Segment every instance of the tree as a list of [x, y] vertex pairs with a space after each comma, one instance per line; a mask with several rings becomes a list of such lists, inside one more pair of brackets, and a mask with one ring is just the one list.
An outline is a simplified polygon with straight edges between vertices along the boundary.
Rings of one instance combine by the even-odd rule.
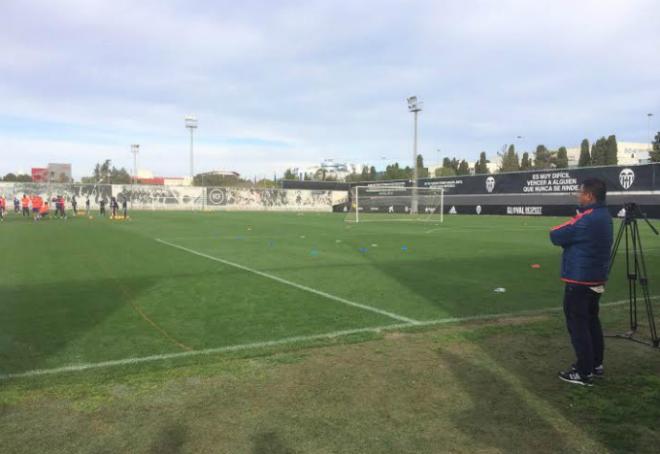
[[369, 169], [369, 180], [372, 181], [377, 179], [377, 172], [375, 166], [371, 166]]
[[515, 148], [513, 144], [511, 144], [508, 149], [508, 150], [502, 157], [500, 168], [499, 171], [504, 172], [516, 171], [520, 170], [520, 163], [518, 154], [515, 152]]
[[110, 181], [115, 184], [127, 184], [131, 183], [131, 177], [127, 170], [123, 167], [118, 169], [114, 167], [110, 171]]
[[290, 168], [285, 170], [284, 177], [282, 177], [286, 180], [298, 180], [299, 178], [297, 174], [291, 169]]
[[539, 169], [546, 169], [551, 167], [551, 154], [549, 150], [542, 144], [537, 146], [534, 159], [534, 168]]
[[424, 162], [423, 157], [420, 153], [418, 156], [417, 154], [417, 167], [418, 177], [421, 178], [426, 178], [430, 175], [429, 174], [428, 168], [424, 168]]
[[591, 152], [591, 161], [592, 165], [596, 166], [600, 166], [607, 165], [607, 140], [605, 137], [601, 137], [593, 144]]
[[278, 187], [276, 181], [267, 178], [263, 178], [263, 179], [258, 180], [255, 184], [256, 187], [261, 188], [274, 188]]
[[2, 180], [2, 181], [9, 182], [15, 182], [17, 181], [17, 177], [16, 174], [9, 172], [11, 173], [6, 174]]
[[97, 164], [95, 167], [95, 172], [94, 176], [96, 177], [97, 181], [108, 183], [109, 181], [110, 174], [111, 160], [108, 159], [103, 162], [103, 164]]
[[618, 149], [616, 137], [615, 135], [610, 135], [606, 140], [606, 150], [605, 154], [606, 158], [606, 165], [617, 165], [618, 161]]
[[385, 180], [394, 179], [410, 179], [412, 176], [412, 168], [406, 166], [405, 168], [401, 168], [397, 161], [393, 164], [387, 166], [385, 171], [384, 178]]
[[475, 164], [475, 174], [484, 174], [489, 173], [488, 167], [487, 164], [491, 162], [490, 161], [486, 159], [486, 153], [482, 151], [480, 154], [480, 158], [479, 159]]
[[585, 138], [581, 143], [580, 149], [580, 153], [578, 165], [580, 167], [586, 167], [592, 165], [592, 159], [590, 153], [590, 145], [588, 139]]
[[[92, 177], [82, 177], [82, 183], [127, 184], [131, 183], [132, 179], [128, 171], [124, 168], [117, 168], [111, 165], [111, 160], [106, 160], [102, 163], [97, 163], [94, 168]], [[68, 178], [63, 173], [62, 175], [51, 177], [60, 182], [67, 182]]]
[[456, 174], [460, 176], [463, 175], [469, 175], [470, 173], [469, 165], [467, 161], [463, 160], [461, 160], [457, 170]]
[[656, 135], [654, 140], [652, 144], [652, 150], [650, 153], [650, 158], [651, 162], [660, 162], [660, 133], [659, 131]]
[[524, 151], [521, 162], [520, 167], [521, 170], [530, 170], [532, 167], [532, 163], [529, 157], [529, 153]]
[[558, 149], [558, 150], [556, 154], [554, 162], [555, 162], [555, 166], [558, 168], [568, 168], [568, 164], [569, 164], [568, 160], [567, 149], [563, 146]]
[[360, 180], [363, 181], [369, 181], [369, 169], [365, 164], [362, 168], [360, 175]]
[[205, 174], [201, 173], [193, 176], [193, 186], [231, 186], [235, 187], [246, 186], [250, 186], [251, 182], [248, 180], [244, 180], [237, 176], [233, 175], [227, 175]]

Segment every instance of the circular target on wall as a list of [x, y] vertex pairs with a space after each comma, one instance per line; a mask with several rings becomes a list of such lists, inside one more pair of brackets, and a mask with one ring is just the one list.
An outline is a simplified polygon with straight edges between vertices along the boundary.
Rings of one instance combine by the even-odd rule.
[[217, 205], [221, 205], [225, 203], [225, 194], [224, 189], [218, 188], [213, 188], [215, 189], [211, 189], [208, 193], [208, 199], [210, 204]]

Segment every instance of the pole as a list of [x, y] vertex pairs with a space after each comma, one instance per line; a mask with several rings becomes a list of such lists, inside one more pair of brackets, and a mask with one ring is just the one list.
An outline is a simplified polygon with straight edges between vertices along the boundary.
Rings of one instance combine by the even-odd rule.
[[190, 174], [191, 182], [194, 176], [194, 168], [193, 147], [193, 128], [189, 128], [190, 130]]
[[444, 195], [445, 197], [444, 189], [441, 188], [441, 193], [440, 216], [440, 223], [443, 223], [444, 221]]
[[418, 195], [417, 191], [418, 181], [417, 151], [417, 142], [418, 120], [418, 110], [414, 110], [414, 129], [413, 152], [413, 188], [411, 208], [411, 214], [417, 214], [418, 208]]

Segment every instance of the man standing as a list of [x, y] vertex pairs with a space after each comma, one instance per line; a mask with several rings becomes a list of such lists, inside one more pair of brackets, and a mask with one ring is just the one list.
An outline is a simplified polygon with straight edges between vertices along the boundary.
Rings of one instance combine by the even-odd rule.
[[602, 330], [599, 318], [599, 301], [608, 277], [610, 253], [613, 241], [613, 230], [612, 219], [605, 205], [607, 188], [603, 181], [594, 178], [583, 181], [578, 197], [580, 206], [578, 214], [570, 220], [551, 229], [550, 236], [552, 243], [563, 248], [561, 271], [561, 279], [565, 282], [564, 301], [564, 311], [568, 330], [577, 361], [570, 369], [559, 373], [559, 378], [570, 383], [591, 386], [593, 376], [602, 376], [604, 372], [603, 365], [604, 343]]
[[65, 199], [62, 195], [58, 196], [58, 204], [60, 212], [60, 216], [64, 219], [66, 220], [67, 218], [65, 208]]
[[6, 208], [6, 201], [3, 195], [0, 195], [0, 222], [3, 222], [4, 220], [4, 216]]
[[21, 200], [22, 208], [22, 215], [26, 217], [30, 216], [29, 210], [30, 206], [30, 198], [25, 194], [23, 194], [23, 196]]
[[32, 203], [31, 201], [34, 219], [35, 221], [39, 219], [42, 206], [43, 206], [43, 200], [40, 196], [36, 194], [32, 196]]

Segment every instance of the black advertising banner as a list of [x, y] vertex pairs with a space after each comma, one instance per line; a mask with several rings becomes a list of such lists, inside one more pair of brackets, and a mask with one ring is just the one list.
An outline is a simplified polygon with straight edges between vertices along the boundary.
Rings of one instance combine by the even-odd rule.
[[[660, 164], [536, 170], [525, 172], [419, 179], [420, 188], [444, 189], [444, 209], [447, 214], [551, 215], [570, 215], [575, 213], [576, 203], [575, 193], [579, 191], [581, 183], [588, 178], [599, 178], [606, 182], [608, 189], [608, 206], [614, 215], [618, 214], [625, 203], [636, 202], [649, 217], [660, 218]], [[394, 180], [351, 183], [351, 187], [361, 186], [359, 193], [361, 210], [368, 212], [401, 213], [410, 211], [412, 180]], [[423, 212], [437, 210], [438, 191], [420, 190], [418, 209]], [[353, 203], [352, 192], [349, 196], [349, 203]]]
[[419, 187], [443, 188], [447, 194], [529, 194], [572, 193], [577, 192], [582, 181], [587, 178], [598, 178], [605, 181], [609, 192], [625, 192], [652, 191], [656, 182], [654, 171], [658, 173], [658, 165], [645, 165], [625, 167], [621, 166], [615, 167], [580, 168], [568, 169], [554, 169], [511, 173], [444, 178], [424, 179], [419, 182]]

